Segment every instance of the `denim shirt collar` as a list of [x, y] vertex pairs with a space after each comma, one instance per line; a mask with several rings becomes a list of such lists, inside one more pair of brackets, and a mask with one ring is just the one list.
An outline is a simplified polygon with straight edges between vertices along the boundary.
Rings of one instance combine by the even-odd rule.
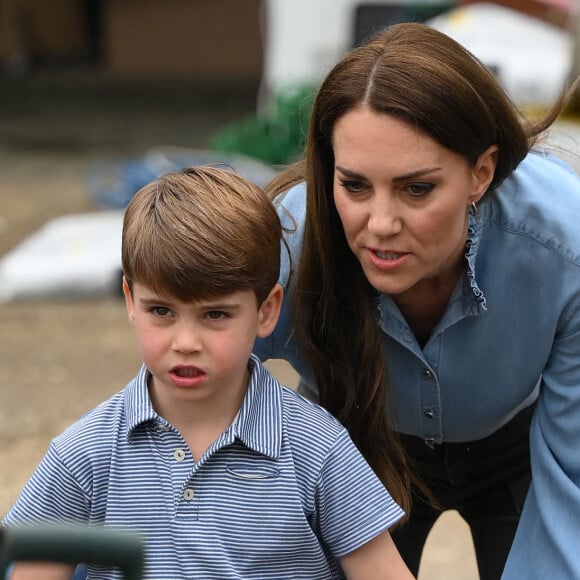
[[[486, 195], [478, 204], [477, 213], [470, 209], [468, 216], [468, 224], [465, 248], [465, 257], [466, 265], [463, 275], [458, 281], [452, 293], [445, 313], [435, 331], [444, 330], [459, 320], [468, 316], [476, 316], [486, 311], [487, 307], [485, 295], [478, 285], [476, 278], [476, 261], [485, 221], [485, 216], [489, 209], [489, 202]], [[390, 295], [377, 294], [377, 304], [379, 324], [385, 332], [396, 338], [403, 336], [405, 342], [409, 343], [410, 330], [395, 302]]]

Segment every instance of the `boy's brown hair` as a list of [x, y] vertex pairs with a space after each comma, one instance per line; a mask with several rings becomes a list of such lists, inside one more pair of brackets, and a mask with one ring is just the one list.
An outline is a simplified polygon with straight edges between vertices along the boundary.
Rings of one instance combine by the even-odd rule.
[[125, 211], [122, 238], [122, 263], [124, 274], [130, 286], [136, 281], [160, 293], [166, 293], [185, 302], [217, 297], [241, 290], [254, 290], [259, 306], [276, 283], [279, 275], [282, 230], [278, 216], [270, 200], [259, 187], [239, 174], [229, 170], [212, 166], [201, 166], [166, 174], [139, 190], [132, 198]]

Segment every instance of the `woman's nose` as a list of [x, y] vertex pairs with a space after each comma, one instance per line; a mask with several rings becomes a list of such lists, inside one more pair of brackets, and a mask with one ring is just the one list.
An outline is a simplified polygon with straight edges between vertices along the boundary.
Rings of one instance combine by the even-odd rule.
[[378, 237], [386, 237], [391, 236], [400, 232], [402, 228], [402, 222], [398, 206], [396, 202], [388, 198], [377, 200], [370, 206], [367, 226], [370, 233]]

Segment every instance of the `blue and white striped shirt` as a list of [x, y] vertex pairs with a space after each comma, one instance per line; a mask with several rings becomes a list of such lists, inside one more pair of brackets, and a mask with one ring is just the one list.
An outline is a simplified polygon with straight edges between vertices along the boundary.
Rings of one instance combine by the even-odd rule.
[[[297, 578], [312, 580], [340, 577], [335, 559], [352, 552], [397, 522], [404, 515], [353, 444], [346, 430], [329, 413], [280, 384], [253, 355], [248, 391], [236, 419], [196, 464], [181, 434], [154, 411], [147, 389], [148, 370], [144, 367], [124, 389], [94, 409], [53, 440], [49, 450], [2, 524], [11, 525], [35, 521], [71, 521], [139, 530], [146, 540], [146, 578], [242, 578], [246, 579]], [[90, 578], [117, 578], [116, 571], [89, 567]]]

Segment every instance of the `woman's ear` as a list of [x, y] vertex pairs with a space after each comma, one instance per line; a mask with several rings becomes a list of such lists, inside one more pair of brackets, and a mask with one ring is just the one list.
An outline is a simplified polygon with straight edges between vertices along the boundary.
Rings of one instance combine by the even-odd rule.
[[123, 275], [122, 284], [123, 292], [125, 300], [128, 316], [130, 322], [133, 323], [134, 317], [134, 308], [131, 290], [128, 283], [126, 278]]
[[283, 300], [283, 289], [280, 284], [276, 284], [267, 297], [259, 307], [258, 316], [258, 329], [257, 336], [261, 338], [266, 337], [272, 333], [276, 326], [280, 313]]
[[473, 188], [467, 204], [477, 203], [486, 192], [494, 177], [496, 168], [499, 149], [497, 145], [492, 145], [481, 153], [472, 169], [473, 181]]

